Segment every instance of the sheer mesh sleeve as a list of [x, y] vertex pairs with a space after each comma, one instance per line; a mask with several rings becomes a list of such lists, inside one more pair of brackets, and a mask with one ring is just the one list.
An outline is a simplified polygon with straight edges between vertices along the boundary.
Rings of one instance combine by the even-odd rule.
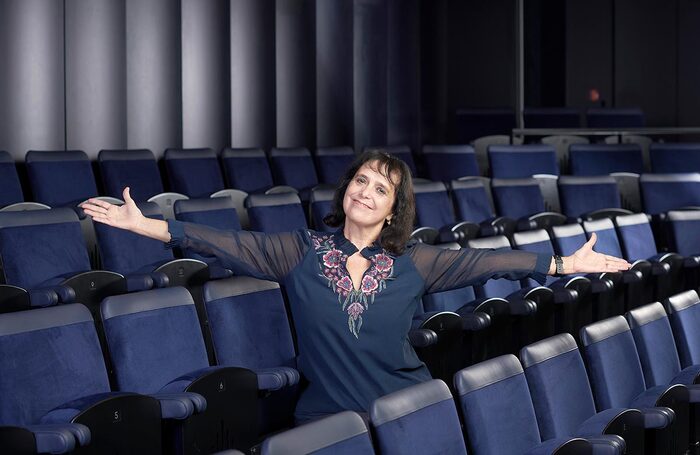
[[422, 244], [417, 244], [406, 251], [411, 256], [415, 266], [425, 282], [426, 292], [431, 293], [483, 283], [492, 278], [504, 278], [515, 280], [531, 277], [543, 285], [550, 266], [551, 259], [550, 255], [520, 251], [504, 250], [473, 249], [465, 248], [458, 250], [448, 250]]
[[268, 234], [245, 231], [223, 231], [202, 225], [168, 220], [168, 229], [171, 235], [171, 240], [167, 246], [178, 246], [201, 254], [217, 257], [225, 267], [230, 268], [235, 274], [276, 281], [280, 281], [300, 262], [309, 246], [303, 231]]

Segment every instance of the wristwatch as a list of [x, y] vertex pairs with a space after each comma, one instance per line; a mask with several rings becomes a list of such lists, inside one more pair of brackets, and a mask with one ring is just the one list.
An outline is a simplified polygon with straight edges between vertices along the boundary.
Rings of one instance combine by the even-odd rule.
[[562, 257], [559, 255], [555, 255], [553, 256], [555, 263], [555, 275], [560, 276], [565, 274], [564, 270], [564, 266]]

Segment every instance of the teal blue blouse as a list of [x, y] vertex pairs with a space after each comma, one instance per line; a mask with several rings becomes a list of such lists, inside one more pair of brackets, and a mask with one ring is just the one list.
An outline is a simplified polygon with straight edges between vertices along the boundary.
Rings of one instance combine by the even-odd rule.
[[391, 254], [377, 244], [363, 249], [360, 254], [371, 262], [359, 283], [353, 283], [346, 268], [346, 259], [358, 251], [344, 236], [341, 229], [332, 234], [305, 230], [275, 234], [267, 234], [244, 231], [221, 231], [204, 226], [170, 220], [168, 224], [172, 244], [206, 255], [215, 256], [236, 274], [277, 281], [286, 289], [297, 337], [299, 371], [309, 381], [296, 407], [296, 419], [305, 420], [345, 410], [366, 412], [372, 401], [381, 396], [429, 379], [430, 374], [407, 340], [413, 316], [423, 294], [478, 284], [492, 278], [520, 279], [531, 277], [543, 284], [550, 265], [551, 256], [519, 251], [501, 251], [470, 249], [448, 250], [422, 244], [409, 244], [402, 255]]

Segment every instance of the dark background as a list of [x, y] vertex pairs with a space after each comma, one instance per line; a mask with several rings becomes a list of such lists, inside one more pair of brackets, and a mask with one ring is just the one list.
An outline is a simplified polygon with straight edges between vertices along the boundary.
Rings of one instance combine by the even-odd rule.
[[[366, 145], [407, 144], [416, 149], [423, 143], [448, 142], [450, 114], [460, 107], [509, 107], [515, 104], [515, 0], [0, 0], [0, 147], [21, 160], [29, 149], [84, 149], [92, 158], [102, 148], [149, 148], [158, 156], [168, 147], [306, 146], [351, 145], [358, 149]], [[700, 1], [692, 0], [525, 0], [526, 72], [526, 106], [589, 106], [588, 89], [597, 87], [607, 106], [643, 108], [649, 126], [700, 126]]]

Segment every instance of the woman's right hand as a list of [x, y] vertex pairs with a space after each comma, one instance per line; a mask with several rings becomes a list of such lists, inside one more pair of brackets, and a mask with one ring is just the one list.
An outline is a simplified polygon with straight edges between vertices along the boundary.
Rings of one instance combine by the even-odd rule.
[[145, 218], [129, 194], [129, 186], [123, 190], [124, 205], [118, 206], [102, 200], [92, 198], [80, 205], [87, 215], [91, 216], [93, 220], [107, 225], [132, 231], [137, 231]]

